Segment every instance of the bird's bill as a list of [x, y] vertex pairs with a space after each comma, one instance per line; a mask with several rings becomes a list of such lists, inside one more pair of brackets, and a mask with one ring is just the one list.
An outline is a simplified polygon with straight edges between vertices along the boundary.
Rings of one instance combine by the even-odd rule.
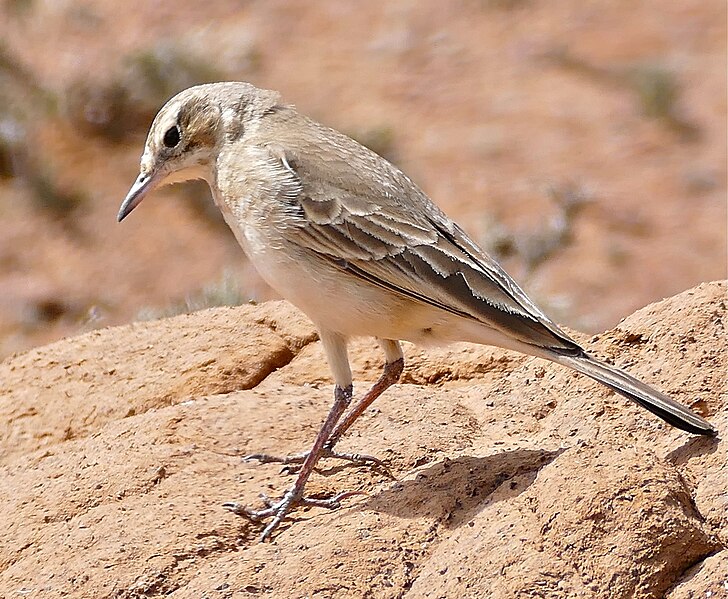
[[132, 211], [157, 184], [160, 177], [156, 174], [151, 174], [140, 173], [138, 177], [132, 186], [120, 207], [117, 219], [120, 222]]

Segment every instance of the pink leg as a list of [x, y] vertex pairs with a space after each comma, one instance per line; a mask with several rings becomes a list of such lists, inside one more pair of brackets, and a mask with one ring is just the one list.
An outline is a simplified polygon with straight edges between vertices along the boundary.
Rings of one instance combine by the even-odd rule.
[[[357, 461], [367, 461], [382, 464], [377, 458], [356, 454], [345, 454], [334, 452], [333, 448], [340, 438], [372, 402], [400, 378], [404, 365], [401, 348], [398, 342], [390, 340], [379, 340], [385, 352], [386, 360], [384, 371], [378, 380], [364, 396], [341, 421], [339, 421], [351, 402], [353, 389], [351, 384], [337, 384], [334, 393], [334, 403], [309, 452], [296, 456], [277, 458], [263, 454], [254, 454], [246, 458], [266, 462], [277, 461], [285, 463], [302, 463], [294, 485], [288, 490], [280, 501], [273, 503], [264, 497], [267, 507], [261, 510], [253, 510], [236, 502], [226, 503], [222, 505], [236, 514], [258, 521], [268, 517], [273, 517], [261, 534], [261, 541], [267, 540], [294, 507], [301, 505], [324, 507], [334, 509], [339, 507], [341, 500], [356, 493], [344, 492], [328, 499], [314, 499], [303, 497], [304, 488], [320, 457], [335, 457]], [[343, 338], [334, 335], [328, 337], [330, 354], [334, 354], [334, 373], [337, 380], [351, 380], [351, 375], [346, 357]]]
[[334, 403], [324, 423], [317, 436], [313, 446], [306, 456], [294, 484], [279, 502], [271, 505], [265, 509], [256, 511], [235, 502], [224, 503], [224, 507], [237, 514], [256, 521], [272, 516], [272, 520], [265, 528], [261, 536], [261, 541], [265, 541], [280, 524], [289, 512], [297, 505], [311, 505], [330, 508], [335, 508], [339, 507], [340, 500], [349, 495], [349, 492], [343, 493], [329, 499], [323, 500], [305, 498], [302, 493], [318, 459], [337, 422], [351, 401], [352, 389], [351, 385], [346, 388], [336, 387]]
[[384, 370], [381, 376], [368, 392], [355, 404], [349, 412], [336, 426], [324, 447], [325, 450], [333, 451], [334, 447], [341, 437], [354, 423], [363, 412], [385, 391], [399, 380], [404, 368], [404, 361], [402, 357], [393, 362], [385, 364]]

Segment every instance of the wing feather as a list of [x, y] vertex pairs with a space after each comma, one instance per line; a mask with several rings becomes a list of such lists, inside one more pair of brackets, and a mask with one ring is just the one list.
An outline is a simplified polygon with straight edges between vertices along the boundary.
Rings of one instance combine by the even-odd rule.
[[[298, 217], [287, 231], [287, 238], [328, 260], [333, 266], [372, 284], [409, 298], [500, 330], [515, 338], [530, 344], [555, 349], [569, 355], [578, 355], [582, 350], [536, 307], [514, 281], [453, 222], [449, 219], [402, 173], [379, 159], [358, 166], [363, 169], [379, 168], [374, 177], [359, 176], [356, 188], [344, 189], [322, 169], [316, 171], [312, 161], [305, 161], [305, 153], [288, 150], [281, 163], [291, 177], [291, 189], [299, 190], [295, 198], [285, 194], [289, 210], [298, 210]], [[375, 189], [370, 180], [379, 180], [382, 185]], [[316, 148], [318, 152], [335, 151], [330, 148]], [[355, 170], [358, 165], [348, 162], [346, 166]], [[357, 172], [353, 170], [351, 179], [357, 180]], [[404, 198], [413, 206], [403, 205]]]

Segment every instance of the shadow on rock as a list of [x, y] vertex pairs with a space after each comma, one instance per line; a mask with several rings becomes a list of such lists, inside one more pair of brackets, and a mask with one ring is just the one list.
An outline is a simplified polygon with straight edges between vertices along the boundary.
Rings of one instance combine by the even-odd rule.
[[[492, 502], [517, 496], [530, 486], [540, 469], [558, 457], [565, 450], [559, 449], [554, 451], [538, 450], [516, 450], [483, 457], [465, 456], [452, 460], [446, 459], [420, 471], [411, 479], [396, 483], [386, 490], [373, 497], [366, 503], [365, 508], [387, 513], [404, 518], [433, 518], [443, 521], [447, 527], [454, 528], [468, 521], [482, 507]], [[509, 485], [500, 488], [507, 480]]]
[[666, 455], [665, 459], [669, 462], [677, 466], [683, 465], [691, 459], [712, 454], [717, 450], [721, 440], [719, 436], [713, 437], [697, 436], [689, 439], [682, 445], [678, 447]]

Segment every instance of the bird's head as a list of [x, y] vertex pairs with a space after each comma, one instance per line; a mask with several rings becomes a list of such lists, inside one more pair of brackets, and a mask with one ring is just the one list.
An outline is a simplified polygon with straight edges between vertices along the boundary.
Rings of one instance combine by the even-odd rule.
[[148, 193], [159, 186], [194, 179], [203, 179], [210, 182], [220, 145], [224, 140], [233, 141], [242, 134], [246, 121], [277, 102], [277, 94], [256, 88], [250, 84], [239, 82], [228, 82], [200, 85], [184, 90], [169, 100], [158, 113], [150, 127], [140, 165], [139, 175], [122, 203], [117, 217], [120, 222], [139, 204]]

